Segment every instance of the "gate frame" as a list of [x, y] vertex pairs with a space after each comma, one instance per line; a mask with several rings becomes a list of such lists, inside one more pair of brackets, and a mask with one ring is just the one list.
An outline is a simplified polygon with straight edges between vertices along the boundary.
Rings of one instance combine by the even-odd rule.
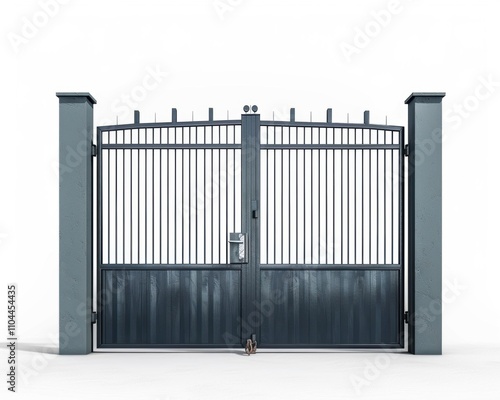
[[[93, 351], [92, 340], [93, 306], [92, 275], [93, 245], [93, 106], [97, 102], [89, 93], [71, 92], [58, 92], [59, 104], [59, 164], [60, 181], [59, 204], [59, 354], [88, 354]], [[442, 99], [445, 93], [414, 93], [405, 101], [408, 106], [409, 148], [408, 235], [408, 272], [409, 326], [408, 349], [412, 354], [442, 354], [442, 309], [441, 292], [442, 270], [442, 142]], [[247, 148], [256, 152], [242, 152], [242, 156], [252, 164], [258, 161], [259, 144], [247, 142]], [[418, 149], [430, 140], [434, 143], [434, 151], [426, 155], [425, 162], [417, 162]], [[257, 295], [256, 277], [248, 276], [246, 288], [242, 288], [242, 295]], [[249, 232], [258, 228], [259, 218], [250, 220], [250, 213], [246, 212], [241, 226]], [[244, 132], [243, 121], [248, 117], [248, 130], [260, 115], [248, 114], [242, 121], [242, 143], [248, 139]], [[242, 179], [252, 185], [256, 185], [256, 175], [247, 170]], [[242, 198], [246, 199], [244, 210], [251, 210], [251, 199], [242, 192]], [[422, 308], [434, 314], [432, 322], [422, 312]], [[257, 246], [249, 255], [258, 253], [258, 243], [251, 239], [251, 246]], [[423, 322], [427, 328], [422, 331], [414, 328]], [[68, 165], [75, 154], [80, 156], [76, 161]], [[256, 268], [245, 268], [246, 271], [256, 271]], [[248, 166], [246, 162], [242, 162], [242, 169]]]

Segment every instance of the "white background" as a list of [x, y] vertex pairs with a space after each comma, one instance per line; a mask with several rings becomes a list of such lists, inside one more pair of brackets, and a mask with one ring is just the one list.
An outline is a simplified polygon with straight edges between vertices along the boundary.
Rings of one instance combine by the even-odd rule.
[[[500, 107], [499, 3], [493, 0], [399, 1], [391, 6], [389, 1], [269, 1], [259, 0], [97, 1], [67, 0], [58, 2], [25, 0], [5, 3], [0, 15], [2, 38], [0, 42], [2, 133], [0, 217], [1, 293], [6, 294], [6, 283], [13, 282], [19, 286], [19, 337], [21, 342], [53, 344], [58, 331], [58, 103], [55, 91], [88, 91], [96, 98], [95, 125], [132, 121], [133, 109], [140, 109], [142, 121], [170, 120], [170, 107], [177, 107], [180, 119], [206, 119], [209, 107], [215, 108], [215, 118], [238, 117], [244, 104], [257, 104], [263, 119], [286, 117], [289, 107], [296, 107], [297, 120], [324, 119], [326, 108], [332, 107], [335, 121], [362, 121], [363, 110], [371, 110], [371, 122], [407, 125], [405, 98], [414, 91], [446, 91], [443, 103], [444, 118], [443, 173], [443, 281], [448, 300], [444, 302], [443, 327], [444, 354], [485, 346], [498, 355], [500, 322], [498, 317], [499, 293], [499, 231], [498, 152], [500, 141], [497, 118]], [[497, 356], [491, 372], [500, 372]], [[151, 70], [162, 71], [154, 81]], [[52, 3], [51, 11], [43, 11], [46, 3]], [[500, 399], [498, 388], [489, 394]]]

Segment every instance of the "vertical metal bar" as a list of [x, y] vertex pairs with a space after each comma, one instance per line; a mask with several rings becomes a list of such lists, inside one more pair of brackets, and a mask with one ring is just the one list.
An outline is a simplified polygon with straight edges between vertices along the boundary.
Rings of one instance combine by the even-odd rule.
[[[188, 216], [188, 261], [190, 265], [191, 263], [191, 241], [192, 243], [191, 236], [191, 153], [191, 149], [187, 150], [188, 156], [188, 206], [189, 204], [188, 211], [189, 211]], [[189, 137], [189, 144], [191, 144], [191, 127], [190, 125], [188, 133]]]
[[[260, 174], [260, 145], [259, 141], [260, 123], [260, 118], [259, 114], [243, 114], [242, 119], [242, 194], [241, 198], [242, 216], [242, 232], [248, 232], [250, 240], [248, 244], [249, 256], [248, 266], [242, 269], [242, 312], [245, 317], [255, 310], [255, 304], [257, 304], [259, 289], [259, 266], [260, 262], [259, 251], [260, 239], [259, 241], [260, 229], [259, 218], [252, 218], [251, 205], [253, 200], [259, 203], [260, 191], [260, 186], [258, 185]], [[255, 333], [259, 336], [259, 328], [257, 327]]]
[[[283, 224], [284, 226], [283, 215], [283, 209], [284, 203], [283, 199], [284, 191], [284, 187], [283, 183], [284, 179], [283, 162], [284, 151], [285, 150], [281, 149], [281, 169], [280, 173], [281, 179], [280, 178], [281, 184], [281, 189], [280, 193], [281, 201], [281, 221], [280, 219], [281, 225], [281, 258], [280, 260], [282, 265], [284, 263], [283, 259], [284, 253], [284, 231]], [[281, 144], [283, 144], [283, 126], [281, 126]]]
[[[195, 159], [195, 264], [198, 264], [198, 228], [198, 172], [198, 149], [194, 149]], [[197, 126], [195, 130], [196, 132], [196, 136], [195, 134], [196, 141], [194, 142], [198, 143], [198, 127]]]
[[[125, 149], [123, 149], [122, 152], [122, 190], [123, 188], [122, 197], [122, 251], [122, 263], [125, 264]], [[123, 130], [123, 143], [125, 143], [125, 130]]]
[[[211, 192], [211, 263], [214, 264], [214, 255], [215, 251], [214, 244], [214, 218], [213, 220], [214, 212], [213, 190], [214, 180], [213, 159], [213, 149], [211, 149], [211, 186], [210, 184]], [[213, 126], [211, 126], [211, 144], [213, 144], [214, 143], [213, 138]]]
[[[391, 152], [391, 264], [394, 264], [394, 149], [392, 149]], [[394, 144], [394, 131], [392, 131], [391, 134], [391, 143]]]
[[[163, 246], [162, 235], [163, 226], [162, 211], [162, 155], [163, 151], [161, 148], [159, 151], [159, 165], [160, 163], [159, 178], [160, 182], [159, 189], [159, 219], [160, 223], [159, 228], [159, 260], [160, 264], [163, 263], [162, 258], [162, 250]], [[160, 128], [160, 144], [162, 144], [162, 128]]]
[[[369, 152], [369, 262], [371, 265], [372, 261], [372, 153], [373, 149], [370, 149]], [[370, 128], [369, 133], [369, 144], [373, 143], [372, 142], [372, 132], [373, 132]]]
[[[357, 150], [354, 150], [354, 206], [354, 262], [356, 265], [357, 261]], [[357, 129], [354, 129], [354, 143], [357, 144]]]
[[[140, 156], [141, 150], [137, 150], [138, 155], [137, 176], [137, 214], [138, 224], [137, 228], [138, 232], [137, 235], [138, 239], [137, 243], [138, 247], [137, 258], [137, 263], [140, 263]], [[138, 128], [137, 131], [138, 143], [140, 143], [140, 132]]]
[[[295, 161], [296, 169], [296, 264], [300, 263], [299, 262], [299, 252], [298, 225], [299, 221], [297, 220], [299, 219], [298, 202], [299, 193], [298, 188], [298, 155], [300, 150], [296, 149], [296, 163]], [[298, 144], [298, 127], [295, 127], [296, 133], [296, 144]]]
[[[115, 200], [115, 264], [117, 264], [118, 246], [117, 247], [118, 239], [118, 231], [117, 227], [118, 213], [118, 206], [117, 208], [118, 200], [118, 163], [117, 161], [118, 149], [115, 149], [115, 169], [114, 173], [115, 177], [115, 196], [114, 194]], [[118, 131], [115, 131], [115, 143], [117, 143], [117, 137]]]
[[[170, 150], [167, 148], [166, 153], [167, 161], [166, 159], [167, 167], [167, 180], [166, 184], [167, 188], [167, 192], [166, 196], [167, 202], [166, 206], [167, 210], [166, 209], [167, 215], [167, 248], [166, 246], [167, 254], [167, 263], [170, 263], [170, 257], [169, 259], [170, 251], [170, 231], [169, 233], [171, 220], [170, 219], [170, 195], [169, 191], [170, 187], [170, 177], [169, 179], [170, 171]], [[170, 143], [170, 129], [171, 128], [167, 127], [167, 144]]]
[[[102, 302], [101, 275], [101, 268], [103, 260], [102, 254], [103, 242], [103, 230], [102, 211], [103, 207], [102, 194], [102, 134], [101, 128], [97, 128], [97, 222], [98, 226], [97, 231], [97, 300], [97, 311], [101, 314]], [[101, 344], [101, 334], [102, 324], [98, 324], [97, 334], [98, 338], [98, 344]]]
[[[221, 238], [222, 240], [221, 231], [221, 181], [220, 177], [221, 169], [221, 149], [218, 149], [218, 193], [218, 203], [219, 213], [218, 211], [219, 227], [218, 231], [219, 239], [218, 243], [219, 251], [219, 264], [222, 264], [221, 257]], [[221, 133], [222, 127], [220, 126], [218, 127], [219, 137], [219, 143], [221, 143]]]
[[[133, 183], [133, 178], [132, 180], [133, 172], [133, 155], [132, 157], [133, 151], [131, 147], [130, 152], [130, 262], [132, 265], [133, 261], [133, 187], [132, 189]], [[131, 129], [130, 132], [130, 143], [132, 144], [133, 129]]]
[[[207, 197], [206, 192], [206, 175], [207, 165], [206, 158], [207, 150], [205, 149], [203, 150], [204, 154], [204, 163], [203, 167], [204, 177], [204, 212], [203, 210], [204, 216], [204, 241], [203, 239], [204, 247], [204, 258], [203, 263], [207, 265], [206, 250], [207, 245], [206, 232], [206, 212], [207, 214], [206, 205], [206, 201]], [[203, 127], [204, 133], [204, 142], [206, 145], [206, 126]]]
[[[236, 178], [236, 160], [235, 162], [236, 154], [236, 149], [233, 149], [233, 232], [237, 231], [236, 230]], [[235, 145], [236, 141], [236, 125], [234, 125], [233, 128], [233, 142]]]
[[[229, 221], [228, 216], [229, 218], [228, 205], [228, 178], [229, 180], [228, 173], [228, 162], [229, 152], [227, 148], [226, 150], [226, 165], [225, 169], [226, 181], [225, 191], [226, 193], [226, 201], [225, 205], [226, 211], [226, 219], [225, 221], [226, 225], [226, 229], [225, 231], [226, 235], [226, 239], [228, 238], [229, 225]], [[229, 265], [229, 244], [228, 240], [224, 240], [226, 244], [225, 259], [225, 263]], [[226, 126], [226, 143], [229, 143], [229, 134], [228, 132], [229, 128], [230, 127]]]
[[[154, 265], [155, 261], [155, 151], [153, 148], [152, 153], [152, 239], [152, 262]], [[152, 130], [152, 141], [153, 145], [155, 143], [154, 139], [155, 131], [153, 127]]]
[[[387, 215], [386, 196], [387, 192], [386, 187], [386, 180], [387, 182], [386, 175], [386, 158], [387, 150], [385, 149], [383, 150], [384, 154], [384, 264], [388, 263], [387, 262], [387, 250], [387, 242], [386, 244], [387, 238], [387, 231], [386, 227], [387, 223]], [[384, 144], [386, 144], [387, 131], [384, 130]]]
[[[399, 258], [398, 263], [401, 269], [400, 282], [400, 311], [404, 304], [404, 285], [405, 279], [404, 256], [404, 216], [405, 212], [404, 207], [404, 190], [405, 184], [404, 167], [404, 128], [401, 127], [399, 141], [399, 189], [398, 187], [399, 195]], [[404, 332], [404, 323], [400, 317], [400, 332]], [[401, 337], [401, 341], [404, 341], [404, 337]]]
[[[315, 150], [311, 149], [311, 264], [313, 264], [314, 254], [314, 217], [313, 208], [314, 210], [313, 202], [314, 198], [313, 197], [313, 183], [314, 181], [313, 168], [314, 151]], [[311, 145], [313, 142], [313, 129], [311, 125]]]
[[[268, 170], [269, 166], [269, 149], [266, 149], [266, 263], [269, 264], [269, 174]], [[269, 142], [269, 126], [266, 126], [266, 144], [270, 143]]]
[[[185, 205], [184, 194], [185, 190], [184, 189], [185, 184], [184, 173], [184, 155], [185, 149], [181, 149], [181, 179], [181, 263], [185, 263], [184, 250], [184, 231], [185, 227], [184, 226], [185, 214], [184, 209]], [[184, 144], [184, 126], [181, 129], [181, 143]]]
[[[177, 226], [177, 171], [177, 149], [173, 149], [174, 157], [174, 188], [173, 192], [174, 198], [174, 247], [174, 264], [178, 263], [177, 258], [177, 231], [178, 233]], [[177, 128], [174, 128], [174, 143], [178, 144], [177, 143]]]
[[[107, 213], [108, 219], [108, 232], [107, 253], [107, 263], [110, 264], [110, 211], [110, 155], [111, 151], [109, 148], [107, 151], [108, 164], [107, 173], [108, 177], [107, 182], [108, 189], [107, 187], [107, 197], [108, 209]], [[108, 144], [109, 142], [110, 134], [108, 131]]]
[[[145, 211], [145, 263], [148, 263], [147, 254], [148, 256], [148, 248], [147, 244], [148, 232], [148, 220], [147, 216], [148, 206], [147, 196], [148, 186], [147, 187], [148, 176], [147, 167], [148, 159], [147, 154], [148, 156], [148, 150], [146, 149], [144, 150], [145, 154], [145, 173], [144, 177], [145, 187], [145, 201], [144, 205]], [[145, 129], [145, 143], [147, 143], [147, 129]]]
[[[345, 263], [344, 262], [344, 230], [343, 226], [344, 216], [344, 209], [343, 205], [344, 201], [344, 175], [343, 170], [344, 160], [344, 150], [342, 149], [340, 150], [341, 156], [341, 229], [340, 233], [341, 239], [341, 264]], [[344, 128], [341, 128], [341, 144], [343, 144]]]
[[[332, 227], [332, 235], [333, 247], [332, 245], [333, 253], [333, 264], [335, 264], [336, 248], [335, 236], [336, 230], [335, 220], [336, 218], [336, 189], [335, 179], [336, 175], [336, 155], [335, 150], [332, 150], [332, 161], [333, 165], [332, 172], [332, 186], [333, 190], [332, 199], [332, 212], [333, 216], [332, 221], [333, 226]], [[335, 142], [335, 130], [333, 130], [333, 142]]]
[[[349, 265], [350, 261], [350, 206], [350, 150], [347, 150], [347, 166], [346, 170], [347, 174], [347, 202], [346, 200], [347, 208], [347, 262]], [[349, 138], [350, 136], [350, 132], [348, 127], [347, 129], [347, 142], [349, 145], [350, 141]]]
[[[377, 232], [376, 238], [377, 236], [377, 258], [376, 256], [377, 263], [380, 263], [379, 252], [380, 252], [379, 245], [379, 238], [380, 234], [379, 225], [379, 211], [380, 206], [379, 191], [379, 149], [377, 149], [376, 152], [377, 158], [376, 156], [377, 161], [376, 174], [376, 179], [377, 209], [376, 222], [377, 228], [376, 232]], [[379, 133], [377, 129], [377, 144], [379, 144]]]
[[[322, 263], [321, 262], [321, 244], [320, 246], [321, 240], [321, 197], [321, 149], [318, 149], [318, 213], [318, 264]], [[321, 128], [318, 128], [318, 143], [321, 143]]]
[[[364, 246], [365, 248], [364, 241], [364, 188], [364, 176], [365, 174], [364, 167], [365, 149], [362, 149], [361, 153], [362, 161], [362, 171], [361, 175], [362, 183], [362, 193], [361, 197], [362, 199], [361, 206], [362, 204], [361, 212], [362, 230], [361, 257], [362, 261], [361, 264], [365, 264], [364, 253]], [[364, 129], [362, 129], [362, 144], [364, 144]]]
[[[274, 233], [273, 237], [274, 249], [274, 256], [273, 263], [277, 265], [276, 254], [276, 226], [277, 222], [276, 215], [276, 185], [277, 187], [276, 180], [276, 151], [274, 148], [273, 153], [273, 161], [274, 165], [273, 172], [274, 177], [273, 182], [274, 190], [273, 205], [274, 213], [273, 211], [274, 221]], [[274, 134], [274, 144], [276, 144], [276, 128], [275, 126], [273, 130]]]
[[[325, 228], [326, 252], [325, 263], [328, 264], [328, 255], [329, 251], [328, 240], [328, 193], [329, 189], [328, 182], [328, 162], [329, 156], [328, 158], [329, 151], [327, 148], [325, 151], [325, 161], [326, 165], [325, 172], [325, 205], [326, 223]], [[326, 144], [328, 144], [328, 128], [325, 128], [325, 134]]]
[[[306, 240], [306, 189], [306, 170], [305, 172], [306, 158], [305, 160], [306, 151], [304, 148], [302, 152], [303, 154], [303, 166], [304, 164], [303, 173], [303, 224], [304, 222], [303, 229], [304, 233], [303, 234], [303, 257], [304, 255], [303, 262], [305, 265], [306, 261], [306, 249], [307, 245]], [[304, 145], [306, 141], [306, 129], [304, 126]]]
[[[288, 264], [291, 264], [291, 209], [291, 151], [289, 150], [287, 151], [288, 157], [288, 187], [289, 191], [288, 202], [289, 203], [288, 208], [288, 214], [289, 212], [288, 219], [289, 223], [288, 230], [288, 248], [289, 252], [288, 257]], [[287, 127], [288, 139], [288, 143], [292, 142], [291, 141], [291, 127]]]

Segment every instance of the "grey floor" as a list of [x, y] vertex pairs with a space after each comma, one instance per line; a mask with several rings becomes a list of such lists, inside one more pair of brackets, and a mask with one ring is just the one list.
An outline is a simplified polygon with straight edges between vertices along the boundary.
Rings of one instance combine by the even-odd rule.
[[[115, 353], [96, 353], [86, 356], [59, 356], [55, 347], [20, 343], [17, 399], [146, 399], [157, 400], [190, 399], [349, 399], [360, 398], [383, 399], [500, 399], [500, 346], [447, 346], [443, 356], [411, 356], [406, 353], [330, 351], [259, 351], [257, 355], [247, 356], [240, 351], [218, 352]], [[7, 354], [2, 345], [1, 358], [6, 359]]]

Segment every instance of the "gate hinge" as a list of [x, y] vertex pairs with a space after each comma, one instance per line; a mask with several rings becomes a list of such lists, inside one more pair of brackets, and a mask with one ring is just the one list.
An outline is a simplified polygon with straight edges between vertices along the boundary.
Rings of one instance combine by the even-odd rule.
[[410, 152], [409, 146], [407, 143], [404, 147], [404, 154], [407, 158], [409, 156]]
[[404, 313], [404, 322], [408, 324], [409, 322], [409, 313], [410, 312], [406, 311]]
[[94, 324], [97, 322], [97, 314], [96, 312], [92, 312], [91, 317], [91, 323]]
[[91, 147], [91, 154], [94, 158], [97, 154], [97, 146], [94, 144], [92, 144]]

